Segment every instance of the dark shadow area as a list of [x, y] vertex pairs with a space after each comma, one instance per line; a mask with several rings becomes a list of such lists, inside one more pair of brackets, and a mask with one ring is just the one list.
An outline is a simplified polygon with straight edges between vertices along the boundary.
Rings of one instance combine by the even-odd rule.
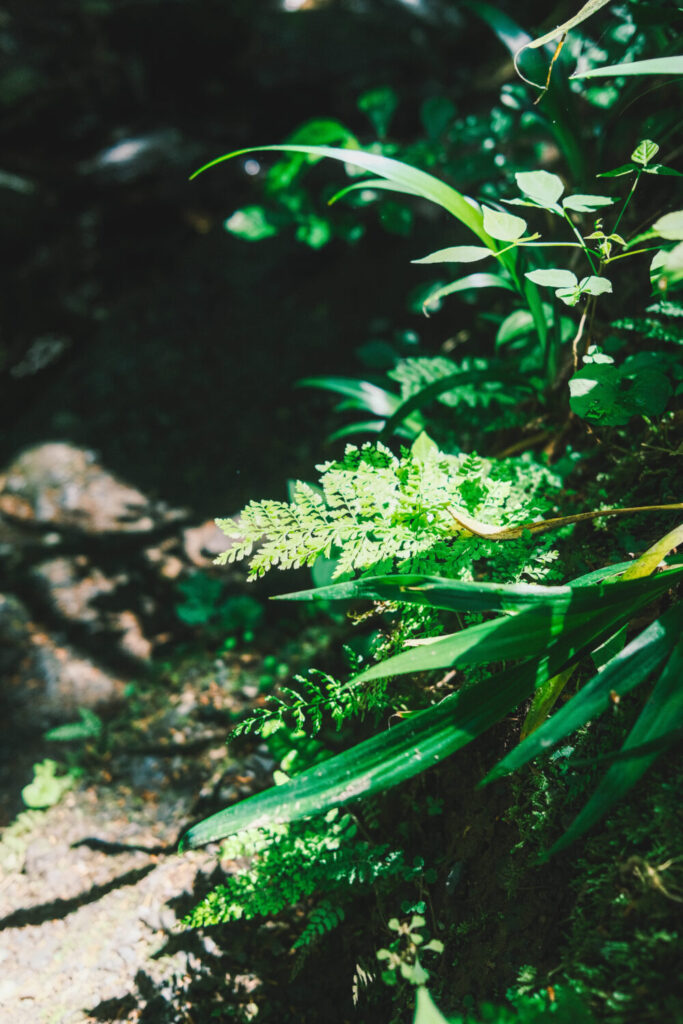
[[151, 864], [141, 868], [131, 870], [105, 884], [95, 886], [74, 898], [53, 900], [49, 903], [26, 909], [20, 909], [0, 920], [0, 929], [22, 927], [32, 925], [39, 925], [47, 921], [65, 917], [83, 906], [97, 901], [109, 893], [124, 886], [134, 885], [147, 875], [154, 870], [155, 865]]

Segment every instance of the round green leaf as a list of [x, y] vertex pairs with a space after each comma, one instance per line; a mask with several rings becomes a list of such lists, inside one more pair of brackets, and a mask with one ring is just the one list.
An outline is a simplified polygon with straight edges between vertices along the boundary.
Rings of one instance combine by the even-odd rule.
[[593, 275], [583, 279], [580, 283], [580, 291], [592, 295], [599, 295], [613, 292], [611, 280]]
[[573, 412], [581, 418], [612, 425], [619, 425], [627, 422], [631, 415], [619, 404], [618, 395], [619, 372], [612, 364], [592, 364], [583, 368], [569, 380], [570, 396], [570, 406]]
[[570, 288], [578, 285], [578, 280], [575, 274], [569, 271], [557, 268], [550, 268], [548, 269], [540, 269], [525, 273], [525, 276], [534, 283], [543, 286], [558, 288]]
[[410, 262], [417, 264], [425, 264], [449, 262], [475, 262], [492, 255], [491, 250], [483, 246], [455, 246], [436, 251], [422, 258]]
[[549, 207], [557, 203], [564, 191], [563, 181], [556, 175], [543, 170], [531, 172], [517, 172], [515, 176], [519, 189], [542, 207]]
[[526, 221], [522, 218], [501, 211], [497, 211], [486, 207], [482, 207], [484, 228], [493, 238], [505, 241], [515, 241], [523, 235], [527, 226]]
[[666, 214], [658, 219], [653, 225], [653, 229], [661, 237], [672, 240], [683, 240], [683, 209]]

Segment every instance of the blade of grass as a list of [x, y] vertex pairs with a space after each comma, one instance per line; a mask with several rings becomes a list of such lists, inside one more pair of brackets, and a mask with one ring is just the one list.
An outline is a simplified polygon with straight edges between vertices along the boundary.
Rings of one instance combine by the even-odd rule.
[[653, 623], [612, 659], [566, 704], [496, 765], [483, 781], [483, 785], [516, 770], [541, 753], [556, 745], [569, 734], [607, 709], [612, 691], [622, 696], [648, 678], [670, 654], [673, 645], [678, 641], [683, 623], [683, 605], [679, 604]]
[[680, 637], [681, 616], [679, 614], [679, 639], [662, 672], [648, 701], [621, 749], [621, 754], [632, 754], [611, 767], [588, 802], [562, 837], [548, 852], [550, 856], [566, 847], [595, 824], [642, 776], [662, 753], [662, 749], [647, 750], [647, 745], [660, 742], [666, 738], [672, 743], [679, 731], [670, 727], [680, 725], [683, 715], [683, 641]]
[[556, 671], [579, 650], [586, 649], [611, 626], [612, 616], [604, 613], [585, 622], [570, 637], [566, 633], [550, 644], [540, 657], [531, 659], [516, 668], [489, 677], [469, 689], [453, 694], [434, 707], [414, 715], [395, 726], [314, 767], [285, 783], [214, 815], [190, 829], [181, 842], [181, 849], [196, 847], [248, 828], [263, 828], [325, 811], [330, 808], [392, 787], [420, 773], [467, 744], [501, 718], [533, 691], [534, 687]]

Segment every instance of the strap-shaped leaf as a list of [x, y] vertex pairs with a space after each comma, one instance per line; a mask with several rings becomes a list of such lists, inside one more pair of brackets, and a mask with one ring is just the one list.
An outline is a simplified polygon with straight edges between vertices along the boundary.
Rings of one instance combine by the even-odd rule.
[[[342, 163], [355, 165], [375, 174], [412, 194], [418, 195], [433, 202], [450, 213], [469, 228], [491, 250], [497, 250], [497, 243], [484, 230], [482, 213], [476, 205], [466, 199], [460, 192], [431, 175], [395, 159], [360, 150], [321, 146], [310, 146], [286, 144], [254, 147], [229, 153], [210, 161], [191, 175], [191, 180], [207, 170], [230, 159], [251, 153], [268, 151], [301, 153], [334, 159]], [[510, 253], [500, 258], [510, 266], [514, 266], [514, 255]]]
[[328, 205], [332, 205], [342, 198], [352, 192], [364, 190], [377, 191], [390, 191], [401, 194], [410, 195], [421, 195], [414, 189], [410, 188], [404, 184], [401, 184], [381, 178], [372, 178], [356, 182], [340, 190], [329, 199]]
[[585, 79], [589, 78], [640, 75], [683, 75], [683, 56], [672, 56], [668, 57], [655, 58], [595, 68], [588, 71], [573, 74], [571, 79]]
[[651, 601], [672, 583], [683, 571], [683, 565], [655, 578], [640, 580], [640, 590], [632, 585], [612, 582], [600, 585], [602, 580], [622, 571], [634, 563], [626, 562], [595, 571], [567, 586], [549, 586], [526, 584], [504, 584], [464, 581], [414, 574], [371, 576], [318, 588], [276, 596], [275, 600], [311, 601], [360, 600], [392, 601], [422, 605], [454, 611], [517, 611], [536, 606], [555, 606], [559, 612], [568, 608], [589, 614], [611, 603], [619, 603], [643, 595]]
[[571, 659], [581, 655], [613, 629], [616, 612], [612, 609], [582, 621], [576, 628], [562, 631], [556, 640], [548, 643], [548, 633], [542, 655], [528, 660], [515, 668], [489, 677], [469, 689], [453, 694], [434, 707], [414, 715], [395, 726], [302, 773], [283, 785], [275, 787], [214, 815], [190, 829], [181, 842], [181, 849], [199, 846], [249, 828], [263, 828], [325, 811], [334, 806], [385, 790], [415, 776], [469, 743], [532, 693], [535, 687], [560, 670]]
[[636, 783], [668, 745], [680, 735], [680, 726], [683, 716], [683, 640], [680, 635], [683, 618], [679, 605], [678, 626], [678, 641], [661, 673], [653, 691], [621, 750], [621, 754], [632, 756], [620, 759], [609, 770], [588, 802], [562, 837], [549, 851], [549, 856], [563, 849], [591, 827]]
[[459, 279], [444, 286], [439, 287], [427, 295], [422, 304], [423, 311], [427, 312], [429, 306], [433, 305], [444, 298], [452, 294], [470, 289], [493, 288], [501, 288], [514, 291], [514, 287], [509, 280], [499, 275], [485, 272], [479, 272]]
[[484, 779], [482, 785], [516, 770], [544, 751], [556, 745], [569, 734], [608, 708], [612, 690], [622, 696], [648, 678], [666, 659], [679, 638], [683, 624], [683, 604], [679, 604], [653, 623], [612, 659], [569, 702], [509, 753]]

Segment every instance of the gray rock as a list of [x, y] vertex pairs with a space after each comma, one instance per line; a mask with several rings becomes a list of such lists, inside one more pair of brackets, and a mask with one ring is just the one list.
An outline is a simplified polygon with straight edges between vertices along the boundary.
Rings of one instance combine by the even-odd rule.
[[131, 533], [147, 533], [163, 523], [180, 518], [183, 514], [152, 503], [137, 489], [121, 481], [102, 467], [93, 452], [64, 443], [46, 443], [25, 451], [0, 476], [0, 513], [13, 520], [54, 529], [78, 530], [90, 534]]

